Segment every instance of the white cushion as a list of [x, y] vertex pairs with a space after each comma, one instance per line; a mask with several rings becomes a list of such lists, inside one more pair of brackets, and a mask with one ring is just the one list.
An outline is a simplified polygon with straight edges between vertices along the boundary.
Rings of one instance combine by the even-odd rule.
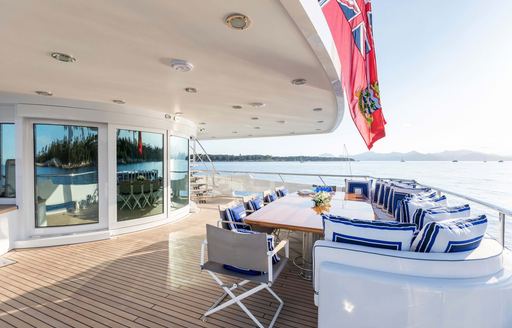
[[406, 223], [412, 223], [413, 216], [416, 211], [420, 208], [424, 208], [426, 209], [434, 207], [443, 206], [447, 206], [446, 196], [442, 196], [437, 198], [427, 198], [413, 197], [409, 199], [405, 199], [401, 201], [398, 213], [398, 221]]
[[432, 222], [438, 222], [453, 219], [462, 218], [466, 218], [470, 216], [470, 208], [469, 204], [464, 204], [466, 205], [447, 207], [446, 206], [440, 207], [434, 207], [426, 209], [424, 208], [419, 208], [414, 214], [412, 223], [416, 224], [418, 230], [422, 229], [427, 223]]
[[486, 231], [487, 225], [487, 219], [485, 215], [481, 215], [476, 217], [438, 222], [429, 222], [422, 228], [413, 242], [411, 249], [417, 252], [441, 252], [445, 253], [470, 251], [478, 247]]
[[349, 219], [337, 216], [327, 215], [323, 215], [324, 235], [325, 240], [350, 244], [394, 250], [399, 250], [408, 251], [410, 247], [416, 228], [415, 224], [408, 224], [391, 221]]

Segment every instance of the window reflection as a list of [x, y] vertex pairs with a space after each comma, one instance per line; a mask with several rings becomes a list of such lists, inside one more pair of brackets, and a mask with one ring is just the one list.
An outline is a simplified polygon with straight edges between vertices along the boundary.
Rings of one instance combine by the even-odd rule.
[[16, 196], [15, 175], [15, 128], [14, 124], [0, 123], [0, 198], [13, 198]]
[[170, 181], [172, 193], [171, 202], [171, 207], [177, 209], [189, 204], [189, 140], [186, 138], [171, 136], [169, 145], [170, 149], [169, 153], [170, 155]]
[[123, 221], [160, 214], [164, 212], [163, 185], [163, 134], [153, 133], [141, 131], [127, 130], [118, 130], [117, 135], [117, 215], [118, 221]]
[[98, 128], [67, 125], [35, 124], [34, 129], [35, 184], [36, 204], [35, 208], [36, 218], [36, 227], [50, 227], [97, 223], [99, 218], [98, 205]]

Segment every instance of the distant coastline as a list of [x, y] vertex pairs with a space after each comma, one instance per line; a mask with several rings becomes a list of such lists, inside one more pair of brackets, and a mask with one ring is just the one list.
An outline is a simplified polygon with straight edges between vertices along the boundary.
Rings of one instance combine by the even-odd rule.
[[335, 157], [313, 156], [282, 156], [260, 155], [236, 155], [218, 154], [209, 155], [212, 161], [217, 162], [323, 162], [327, 161], [338, 162], [354, 161], [354, 159], [350, 158]]

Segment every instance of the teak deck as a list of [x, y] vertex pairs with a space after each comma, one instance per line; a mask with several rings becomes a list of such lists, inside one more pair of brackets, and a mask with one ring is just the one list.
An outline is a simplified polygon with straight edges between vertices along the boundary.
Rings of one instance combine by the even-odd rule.
[[[219, 217], [215, 205], [204, 205], [200, 213], [194, 214], [179, 222], [140, 232], [120, 236], [109, 240], [66, 246], [12, 251], [4, 256], [18, 263], [0, 268], [0, 327], [194, 327], [253, 327], [252, 321], [235, 305], [213, 316], [204, 324], [199, 318], [222, 292], [206, 273], [199, 270], [200, 244], [204, 237], [206, 223], [214, 224]], [[317, 310], [313, 303], [313, 291], [311, 283], [299, 278], [291, 263], [272, 287], [286, 303], [275, 327], [316, 327]], [[269, 295], [262, 291], [244, 302], [267, 326], [277, 306]]]

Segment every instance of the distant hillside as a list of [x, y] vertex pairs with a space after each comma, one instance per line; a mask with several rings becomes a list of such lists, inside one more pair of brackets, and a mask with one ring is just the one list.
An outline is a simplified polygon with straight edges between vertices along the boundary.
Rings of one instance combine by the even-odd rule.
[[[282, 156], [260, 155], [237, 155], [217, 154], [209, 155], [212, 161], [221, 162], [246, 162], [251, 161], [255, 162], [266, 161], [270, 162], [279, 161], [337, 161], [347, 161], [346, 158], [335, 157], [313, 156]], [[347, 159], [350, 161], [354, 161], [354, 159]]]
[[445, 151], [437, 153], [422, 153], [414, 151], [403, 153], [398, 152], [382, 153], [368, 152], [352, 156], [354, 159], [362, 161], [398, 161], [402, 160], [409, 161], [451, 161], [455, 160], [460, 161], [495, 161], [502, 160], [507, 161], [512, 160], [512, 157], [481, 153], [467, 150], [457, 150], [455, 151]]

